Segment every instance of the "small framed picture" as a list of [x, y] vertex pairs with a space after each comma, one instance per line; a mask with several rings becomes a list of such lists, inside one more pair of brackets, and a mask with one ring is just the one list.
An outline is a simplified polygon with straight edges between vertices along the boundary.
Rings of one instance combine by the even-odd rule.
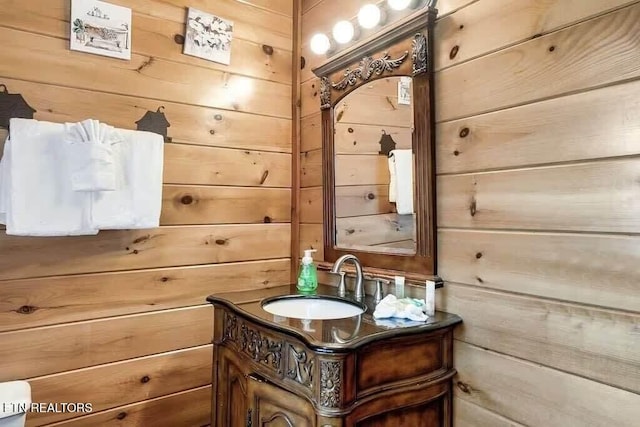
[[398, 105], [411, 105], [411, 81], [412, 83], [411, 77], [401, 76], [398, 85]]
[[107, 3], [97, 0], [72, 0], [71, 13], [70, 49], [85, 52], [127, 60], [131, 60], [131, 9]]
[[201, 11], [193, 8], [189, 8], [187, 17], [185, 41], [183, 53], [189, 55], [199, 57], [211, 61], [221, 63], [226, 65], [230, 64], [231, 45], [233, 30], [233, 22]]

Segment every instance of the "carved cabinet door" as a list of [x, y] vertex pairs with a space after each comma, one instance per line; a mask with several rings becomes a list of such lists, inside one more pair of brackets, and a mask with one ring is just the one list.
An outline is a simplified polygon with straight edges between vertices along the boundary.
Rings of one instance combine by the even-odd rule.
[[250, 374], [248, 384], [248, 406], [247, 427], [315, 427], [316, 423], [315, 421], [316, 417], [313, 407], [310, 402], [292, 393], [286, 391], [266, 381], [257, 375]]
[[217, 351], [217, 364], [215, 384], [216, 395], [213, 400], [213, 415], [212, 420], [214, 425], [218, 427], [245, 427], [247, 422], [246, 416], [248, 405], [248, 372], [245, 364], [237, 357], [236, 353], [224, 347], [218, 347], [213, 351]]

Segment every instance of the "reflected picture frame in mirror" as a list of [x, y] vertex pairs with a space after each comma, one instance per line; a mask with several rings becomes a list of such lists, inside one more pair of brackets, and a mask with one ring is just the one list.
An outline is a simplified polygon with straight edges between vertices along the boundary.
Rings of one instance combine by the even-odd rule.
[[[409, 276], [432, 276], [436, 274], [436, 216], [435, 193], [435, 127], [432, 52], [433, 27], [437, 11], [430, 6], [400, 23], [394, 28], [313, 70], [320, 79], [320, 95], [323, 146], [323, 215], [324, 261], [333, 262], [346, 253], [355, 254], [369, 269], [402, 272]], [[335, 107], [346, 97], [357, 89], [374, 81], [395, 76], [406, 76], [412, 78], [413, 129], [412, 146], [414, 157], [414, 188], [415, 234], [416, 238], [415, 251], [395, 251], [391, 248], [385, 251], [341, 247], [336, 240], [336, 214]]]

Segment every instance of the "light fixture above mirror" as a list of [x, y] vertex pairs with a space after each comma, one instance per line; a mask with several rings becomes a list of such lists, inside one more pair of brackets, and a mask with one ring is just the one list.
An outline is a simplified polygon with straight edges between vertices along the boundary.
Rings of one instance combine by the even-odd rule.
[[328, 33], [320, 32], [313, 35], [309, 41], [312, 52], [318, 55], [332, 55], [355, 44], [361, 39], [373, 35], [382, 26], [399, 21], [425, 7], [434, 8], [437, 0], [377, 0], [379, 1], [366, 4], [361, 7], [357, 15], [349, 19], [337, 21]]

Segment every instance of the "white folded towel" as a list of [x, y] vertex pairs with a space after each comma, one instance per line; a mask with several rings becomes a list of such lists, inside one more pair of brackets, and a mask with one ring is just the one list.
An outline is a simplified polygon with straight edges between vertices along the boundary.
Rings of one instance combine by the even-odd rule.
[[125, 130], [118, 129], [123, 142], [113, 145], [113, 152], [116, 180], [116, 187], [114, 191], [98, 192], [91, 193], [92, 200], [91, 215], [91, 224], [100, 229], [141, 229], [158, 227], [159, 223], [162, 199], [163, 158], [164, 146], [164, 138], [160, 135], [149, 132]]
[[69, 178], [69, 166], [62, 138], [65, 125], [40, 121], [14, 118], [10, 120], [10, 135], [5, 147], [2, 183], [6, 218], [6, 233], [12, 235], [39, 236], [94, 235], [99, 231], [90, 225], [90, 198], [88, 193], [74, 191]]
[[390, 151], [389, 164], [390, 177], [389, 192], [389, 200], [396, 203], [396, 212], [401, 215], [409, 214], [413, 214], [413, 157], [412, 150], [408, 149], [399, 149]]
[[428, 317], [424, 312], [426, 306], [423, 300], [408, 298], [397, 299], [393, 294], [389, 294], [378, 303], [374, 311], [373, 316], [376, 319], [393, 318], [404, 318], [416, 321], [424, 321], [428, 319]]
[[71, 184], [74, 191], [111, 191], [116, 189], [116, 178], [112, 148], [114, 144], [120, 143], [122, 139], [119, 133], [111, 126], [101, 123], [97, 120], [88, 119], [78, 123], [65, 123], [65, 139], [68, 143], [67, 148], [67, 155], [69, 160]]

